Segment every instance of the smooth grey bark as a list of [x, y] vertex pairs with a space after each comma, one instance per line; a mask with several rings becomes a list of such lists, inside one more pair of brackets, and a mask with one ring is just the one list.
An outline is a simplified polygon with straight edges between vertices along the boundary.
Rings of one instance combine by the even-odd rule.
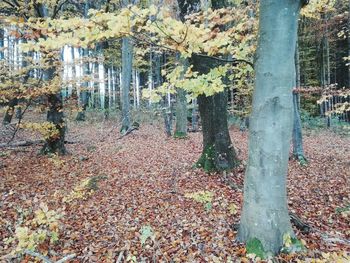
[[130, 94], [129, 96], [130, 89], [132, 69], [133, 49], [132, 40], [128, 37], [124, 37], [122, 40], [122, 70], [121, 97], [122, 119], [122, 126], [120, 130], [121, 133], [125, 133], [131, 126], [130, 113]]
[[2, 48], [4, 47], [4, 29], [0, 28], [0, 60], [2, 60], [6, 57], [4, 57], [4, 52]]
[[[93, 82], [93, 94], [92, 98], [93, 106], [94, 108], [99, 109], [103, 108], [103, 105], [101, 105], [100, 88], [100, 76], [99, 67], [100, 63], [98, 58], [93, 64], [94, 72], [94, 79], [96, 80], [98, 80]], [[97, 45], [96, 46], [95, 51], [96, 57], [100, 58], [102, 56], [101, 51], [102, 53], [101, 45], [99, 44]]]
[[[89, 96], [89, 81], [85, 80], [82, 85], [82, 88], [79, 95], [80, 96], [79, 98], [80, 110], [77, 115], [76, 118], [77, 121], [85, 121], [86, 119], [86, 110], [88, 106]], [[83, 63], [83, 77], [87, 77], [91, 74], [88, 60], [89, 56], [89, 50], [84, 48], [82, 51]]]
[[[79, 103], [80, 109], [76, 117], [77, 122], [78, 121], [85, 121], [86, 119], [86, 110], [88, 106], [89, 100], [89, 81], [87, 80], [86, 79], [82, 85], [82, 88], [79, 95]], [[82, 54], [81, 54], [83, 61], [83, 76], [86, 77], [90, 76], [91, 72], [90, 70], [89, 55], [89, 51], [86, 47], [82, 49]], [[89, 1], [85, 0], [84, 7], [84, 17], [87, 18], [89, 6]]]
[[[302, 131], [302, 127], [300, 113], [300, 94], [297, 90], [296, 92], [293, 92], [293, 119], [294, 117], [293, 124], [292, 144], [293, 146], [293, 157], [300, 161], [299, 162], [303, 164], [307, 162], [307, 159], [305, 158], [303, 146]], [[298, 40], [296, 44], [295, 59], [295, 68], [296, 76], [295, 78], [296, 88], [300, 88], [301, 84], [300, 77], [300, 64], [299, 53]]]
[[197, 100], [195, 97], [192, 101], [192, 116], [191, 120], [192, 132], [194, 132], [198, 131], [198, 124], [197, 107]]
[[177, 89], [176, 96], [176, 122], [174, 136], [176, 138], [183, 138], [187, 137], [187, 104], [186, 91], [182, 89]]
[[[177, 89], [176, 96], [176, 122], [174, 136], [176, 138], [183, 138], [187, 137], [187, 104], [186, 91], [182, 89]], [[184, 74], [187, 69], [188, 65], [188, 63], [185, 58], [180, 58], [180, 56], [178, 53], [177, 58], [180, 64], [184, 67], [184, 72], [181, 74]]]
[[266, 252], [277, 253], [283, 244], [283, 235], [288, 233], [292, 236], [294, 235], [289, 218], [287, 203], [286, 181], [288, 165], [290, 143], [292, 135], [293, 114], [292, 91], [295, 81], [295, 67], [294, 60], [299, 12], [302, 4], [300, 0], [260, 0], [259, 37], [255, 66], [256, 74], [255, 90], [253, 96], [253, 107], [250, 120], [249, 139], [249, 158], [244, 181], [244, 199], [241, 220], [238, 235], [238, 239], [243, 242], [248, 242], [256, 237], [261, 242]]
[[293, 156], [302, 164], [306, 164], [307, 160], [304, 153], [303, 144], [302, 131], [302, 127], [300, 115], [300, 102], [299, 104], [300, 98], [300, 94], [298, 93], [293, 93], [293, 133], [292, 137], [293, 151]]

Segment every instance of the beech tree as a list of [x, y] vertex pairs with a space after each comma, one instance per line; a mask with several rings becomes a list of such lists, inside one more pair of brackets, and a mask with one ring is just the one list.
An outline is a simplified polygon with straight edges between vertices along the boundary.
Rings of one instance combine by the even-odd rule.
[[300, 9], [308, 1], [300, 0], [260, 0], [259, 37], [255, 64], [256, 76], [255, 88], [253, 96], [253, 107], [250, 120], [249, 141], [249, 156], [244, 185], [244, 201], [238, 237], [241, 242], [248, 242], [258, 239], [265, 251], [275, 254], [282, 248], [284, 236], [294, 236], [289, 217], [287, 203], [286, 181], [290, 144], [292, 134], [293, 116], [292, 90], [295, 83], [295, 67], [294, 58], [297, 36], [298, 21]]
[[[203, 151], [196, 165], [203, 168], [207, 171], [216, 171], [232, 169], [239, 163], [229, 134], [227, 118], [227, 90], [225, 90], [209, 96], [203, 94], [198, 96], [198, 106], [202, 124], [203, 136]], [[223, 64], [214, 58], [204, 57], [197, 54], [193, 54], [190, 59], [193, 69], [201, 74], [208, 74], [210, 70]], [[180, 10], [182, 14], [185, 14], [196, 9], [201, 3], [209, 7], [210, 3], [213, 9], [217, 9], [225, 7], [225, 1], [205, 1], [196, 3], [195, 1], [189, 2], [183, 1], [179, 1]], [[205, 9], [204, 5], [201, 9]]]

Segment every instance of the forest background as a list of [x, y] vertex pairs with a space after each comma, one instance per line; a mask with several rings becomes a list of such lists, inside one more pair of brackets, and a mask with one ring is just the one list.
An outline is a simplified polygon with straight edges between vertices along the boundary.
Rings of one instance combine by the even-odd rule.
[[[2, 128], [1, 146], [2, 199], [1, 230], [3, 259], [10, 261], [34, 257], [49, 261], [59, 259], [97, 262], [118, 260], [137, 261], [221, 262], [273, 257], [266, 250], [268, 241], [251, 239], [244, 248], [241, 243], [235, 243], [243, 198], [243, 174], [247, 165], [247, 132], [249, 128], [254, 83], [259, 12], [259, 1], [189, 1], [142, 2], [115, 1], [9, 1], [1, 1], [1, 23], [0, 36]], [[301, 10], [296, 48], [293, 54], [294, 77], [293, 94], [293, 139], [288, 181], [289, 210], [298, 238], [283, 234], [277, 244], [288, 252], [274, 260], [306, 260], [316, 257], [322, 262], [348, 260], [349, 232], [349, 99], [350, 76], [348, 63], [350, 51], [349, 32], [349, 1], [312, 1]], [[291, 253], [304, 251], [305, 244], [309, 251], [299, 254]], [[301, 124], [306, 135], [303, 142]], [[45, 155], [37, 156], [38, 150]]]

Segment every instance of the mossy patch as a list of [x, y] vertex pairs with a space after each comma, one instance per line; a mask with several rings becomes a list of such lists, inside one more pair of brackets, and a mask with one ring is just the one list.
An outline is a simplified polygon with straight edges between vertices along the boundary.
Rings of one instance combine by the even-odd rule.
[[187, 138], [187, 133], [178, 131], [177, 130], [174, 134], [174, 138], [179, 139], [183, 139]]
[[264, 250], [263, 246], [260, 240], [256, 238], [251, 238], [253, 239], [248, 240], [246, 244], [247, 255], [248, 254], [253, 254], [262, 259], [266, 258], [266, 254]]
[[207, 172], [213, 172], [219, 170], [216, 168], [215, 161], [215, 150], [213, 146], [207, 146], [204, 150], [201, 156], [195, 165], [198, 168], [202, 168]]

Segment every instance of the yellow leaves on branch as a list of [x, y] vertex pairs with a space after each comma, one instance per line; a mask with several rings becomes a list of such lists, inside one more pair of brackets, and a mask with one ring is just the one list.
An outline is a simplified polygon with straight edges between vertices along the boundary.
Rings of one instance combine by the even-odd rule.
[[59, 131], [53, 123], [49, 122], [37, 123], [30, 122], [26, 122], [21, 124], [21, 128], [32, 130], [38, 132], [42, 135], [45, 140], [50, 139], [54, 139], [59, 137], [60, 136]]
[[[183, 56], [188, 57], [193, 53], [202, 53], [210, 55], [222, 55], [229, 54], [234, 55], [238, 54], [242, 47], [236, 50], [236, 42], [243, 43], [250, 47], [254, 47], [255, 37], [248, 36], [256, 33], [256, 20], [249, 17], [247, 10], [230, 9], [208, 10], [205, 14], [201, 13], [188, 16], [184, 23], [172, 17], [172, 15], [166, 8], [160, 9], [154, 6], [142, 9], [136, 6], [130, 6], [127, 8], [122, 8], [119, 12], [111, 13], [107, 13], [102, 11], [90, 10], [88, 19], [75, 17], [66, 19], [33, 19], [26, 23], [28, 30], [34, 32], [40, 32], [40, 36], [35, 41], [21, 45], [24, 51], [34, 50], [38, 51], [43, 48], [50, 50], [59, 49], [66, 45], [84, 47], [92, 46], [97, 42], [112, 38], [116, 39], [126, 36], [134, 36], [137, 40], [146, 42], [150, 41], [163, 48], [170, 49], [181, 52]], [[248, 48], [244, 54], [250, 53], [254, 48]], [[204, 20], [209, 21], [205, 26]]]
[[334, 11], [334, 7], [336, 2], [336, 0], [312, 0], [314, 1], [310, 1], [301, 11], [301, 15], [308, 18], [319, 19], [321, 19], [322, 14], [328, 13]]

